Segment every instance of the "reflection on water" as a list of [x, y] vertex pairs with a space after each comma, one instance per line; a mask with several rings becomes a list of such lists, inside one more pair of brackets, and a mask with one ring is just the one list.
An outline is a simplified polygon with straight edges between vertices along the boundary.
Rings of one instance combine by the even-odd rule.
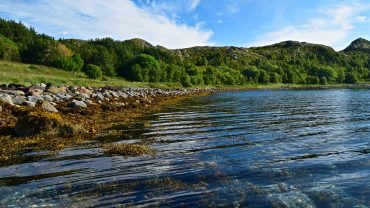
[[370, 90], [323, 90], [321, 91], [264, 91], [220, 93], [205, 97], [192, 98], [165, 109], [154, 115], [148, 115], [148, 124], [141, 128], [137, 127], [132, 129], [132, 140], [147, 139], [154, 142], [150, 145], [159, 152], [155, 158], [149, 156], [136, 158], [110, 157], [103, 155], [100, 148], [102, 144], [98, 142], [87, 147], [77, 147], [63, 151], [58, 154], [32, 153], [25, 156], [34, 158], [21, 163], [3, 164], [0, 168], [0, 207], [41, 206], [109, 207], [118, 205], [151, 207], [155, 206], [206, 207], [222, 206], [233, 207], [370, 207]]

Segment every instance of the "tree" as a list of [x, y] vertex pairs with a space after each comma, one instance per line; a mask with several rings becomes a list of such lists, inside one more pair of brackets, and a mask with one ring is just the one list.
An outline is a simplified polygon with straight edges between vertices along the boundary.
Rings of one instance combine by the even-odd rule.
[[270, 79], [270, 77], [266, 72], [265, 70], [260, 70], [260, 72], [258, 78], [258, 82], [261, 83], [268, 83]]
[[184, 73], [181, 77], [180, 82], [183, 87], [191, 87], [192, 85], [190, 76], [188, 74]]
[[88, 64], [85, 70], [86, 75], [90, 78], [94, 79], [101, 78], [103, 74], [100, 67], [96, 65], [90, 64]]
[[279, 74], [275, 72], [271, 74], [270, 78], [270, 82], [273, 83], [280, 83], [281, 82], [280, 78], [281, 79]]
[[0, 59], [7, 61], [18, 61], [20, 57], [19, 58], [19, 53], [18, 48], [14, 42], [8, 38], [4, 37], [0, 35]]
[[99, 45], [97, 46], [96, 46], [92, 56], [91, 64], [92, 64], [96, 65], [100, 67], [104, 75], [109, 76], [115, 76], [116, 74], [114, 67], [113, 58], [113, 54], [108, 51], [106, 47]]
[[319, 83], [320, 81], [320, 85], [327, 85], [328, 83], [328, 82], [326, 77], [321, 77]]
[[245, 76], [255, 83], [258, 83], [258, 79], [260, 72], [257, 68], [256, 66], [252, 66], [248, 68], [243, 71], [244, 76]]
[[63, 69], [69, 71], [77, 72], [81, 70], [84, 64], [84, 62], [79, 55], [80, 54], [76, 54], [71, 57], [60, 57], [56, 58], [56, 59], [52, 65], [57, 68]]
[[354, 84], [358, 82], [358, 79], [354, 73], [347, 73], [345, 76], [345, 78], [344, 83], [349, 84]]
[[319, 84], [320, 83], [320, 79], [316, 76], [307, 76], [306, 79], [306, 83], [309, 84]]
[[162, 73], [163, 73], [161, 69], [160, 68], [158, 61], [153, 57], [149, 55], [145, 54], [140, 54], [129, 61], [127, 68], [128, 68], [127, 73], [122, 74], [126, 77], [126, 78], [133, 81], [146, 82], [156, 82], [160, 81]]

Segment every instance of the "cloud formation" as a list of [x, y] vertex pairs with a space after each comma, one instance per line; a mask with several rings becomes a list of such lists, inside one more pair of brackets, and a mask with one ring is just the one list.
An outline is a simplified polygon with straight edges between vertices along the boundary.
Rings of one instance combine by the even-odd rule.
[[307, 20], [307, 22], [301, 25], [289, 25], [277, 30], [266, 33], [259, 36], [256, 41], [250, 44], [256, 46], [267, 45], [288, 40], [302, 41], [307, 42], [329, 45], [333, 47], [337, 50], [343, 49], [346, 45], [342, 44], [347, 40], [349, 34], [355, 27], [355, 23], [366, 22], [367, 18], [363, 16], [358, 16], [359, 13], [370, 10], [370, 4], [365, 5], [363, 4], [355, 4], [353, 5], [341, 5], [321, 11], [322, 17], [311, 18]]
[[[108, 1], [96, 0], [86, 0], [82, 1], [68, 0], [36, 0], [32, 1], [20, 0], [3, 0], [0, 6], [0, 12], [4, 14], [8, 17], [15, 20], [20, 20], [28, 25], [32, 25], [39, 31], [53, 36], [57, 38], [76, 38], [87, 39], [111, 37], [117, 40], [124, 40], [134, 38], [141, 38], [146, 40], [153, 44], [160, 45], [171, 48], [180, 48], [193, 46], [208, 45], [213, 32], [202, 28], [202, 24], [197, 24], [193, 26], [177, 22], [165, 15], [156, 12], [150, 11], [146, 8], [140, 8], [133, 2], [129, 0], [112, 0]], [[195, 9], [201, 1], [193, 0], [189, 6], [189, 9]]]

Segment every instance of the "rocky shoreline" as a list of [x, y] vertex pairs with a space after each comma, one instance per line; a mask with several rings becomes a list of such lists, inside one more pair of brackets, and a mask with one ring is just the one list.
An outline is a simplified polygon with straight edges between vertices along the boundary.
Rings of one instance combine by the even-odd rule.
[[[198, 94], [214, 92], [214, 89], [172, 89], [168, 90], [160, 89], [138, 89], [130, 88], [108, 87], [98, 88], [75, 86], [56, 86], [42, 83], [27, 87], [15, 84], [3, 85], [0, 86], [0, 111], [4, 113], [5, 109], [9, 111], [18, 118], [14, 128], [14, 134], [17, 136], [29, 136], [51, 134], [60, 134], [57, 132], [53, 133], [37, 131], [33, 129], [26, 128], [27, 122], [32, 125], [33, 120], [23, 121], [26, 113], [30, 117], [29, 112], [38, 112], [39, 116], [46, 115], [52, 116], [51, 112], [64, 115], [71, 114], [78, 114], [86, 116], [99, 113], [99, 112], [120, 111], [127, 109], [146, 107], [153, 104], [160, 99], [166, 99]], [[17, 116], [13, 111], [24, 111], [22, 117]], [[0, 123], [3, 123], [5, 118], [0, 118]], [[35, 117], [35, 113], [31, 114]]]
[[114, 135], [121, 136], [123, 127], [115, 129], [114, 125], [118, 125], [123, 126], [129, 123], [133, 124], [140, 123], [141, 116], [148, 111], [153, 111], [176, 100], [191, 96], [213, 93], [215, 89], [145, 89], [110, 87], [94, 88], [90, 87], [72, 86], [56, 86], [42, 83], [30, 86], [26, 86], [14, 84], [4, 85], [0, 85], [0, 158], [10, 158], [19, 153], [27, 150], [31, 146], [48, 150], [53, 149], [61, 149], [68, 146], [76, 137], [79, 142], [84, 137], [89, 139]]

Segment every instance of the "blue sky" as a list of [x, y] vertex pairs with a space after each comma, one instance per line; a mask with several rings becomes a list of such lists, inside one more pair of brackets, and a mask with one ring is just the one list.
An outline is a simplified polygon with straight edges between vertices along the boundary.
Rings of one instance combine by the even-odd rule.
[[247, 47], [271, 44], [287, 40], [294, 40], [325, 44], [339, 50], [347, 46], [350, 42], [359, 37], [370, 39], [370, 2], [365, 0], [274, 0], [78, 0], [3, 0], [0, 4], [0, 17], [20, 21], [27, 25], [35, 27], [37, 31], [50, 35], [56, 38], [80, 38], [85, 39], [109, 37], [119, 40], [134, 38], [142, 38], [155, 45], [162, 45], [169, 48], [181, 48], [202, 45], [212, 45], [223, 46], [227, 45]]

